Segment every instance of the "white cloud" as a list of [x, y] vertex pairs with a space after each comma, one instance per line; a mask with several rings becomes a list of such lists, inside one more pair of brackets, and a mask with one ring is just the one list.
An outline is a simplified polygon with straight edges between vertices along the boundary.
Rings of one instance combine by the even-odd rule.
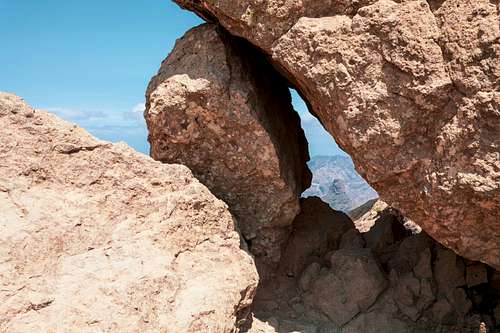
[[147, 143], [147, 130], [143, 114], [145, 103], [138, 103], [125, 110], [88, 110], [60, 107], [51, 107], [42, 109], [55, 114], [67, 121], [75, 123], [84, 128], [91, 133], [101, 139], [115, 142], [118, 141], [124, 141], [133, 147], [145, 153], [150, 149]]
[[132, 109], [131, 111], [134, 113], [139, 113], [143, 114], [145, 110], [145, 103], [143, 102], [136, 104]]
[[138, 103], [126, 110], [85, 110], [73, 108], [57, 107], [53, 107], [43, 108], [46, 110], [57, 115], [65, 120], [76, 123], [81, 126], [90, 131], [99, 130], [109, 132], [120, 133], [124, 128], [145, 130], [145, 122], [143, 117], [144, 103]]
[[46, 111], [53, 113], [66, 120], [70, 121], [74, 121], [76, 122], [81, 120], [85, 120], [93, 118], [101, 118], [105, 117], [105, 113], [102, 111], [95, 111], [97, 110], [89, 111], [84, 111], [76, 109], [69, 108], [55, 107], [51, 107], [49, 108], [45, 108]]

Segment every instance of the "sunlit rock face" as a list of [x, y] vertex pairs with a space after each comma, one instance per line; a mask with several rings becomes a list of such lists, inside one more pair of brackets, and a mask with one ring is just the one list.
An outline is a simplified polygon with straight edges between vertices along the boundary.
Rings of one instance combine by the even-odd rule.
[[480, 260], [500, 269], [500, 202], [499, 149], [498, 145], [500, 97], [498, 88], [500, 73], [500, 39], [498, 4], [489, 0], [397, 1], [301, 1], [285, 0], [263, 1], [175, 0], [182, 6], [211, 21], [217, 21], [231, 33], [244, 38], [266, 53], [278, 70], [298, 89], [309, 104], [312, 111], [345, 151], [351, 155], [358, 170], [386, 202], [399, 209], [441, 243], [468, 258]]
[[149, 131], [152, 157], [163, 162], [185, 164], [215, 194], [226, 202], [236, 217], [243, 235], [250, 244], [250, 249], [256, 256], [277, 263], [280, 255], [280, 247], [288, 235], [288, 227], [299, 212], [299, 195], [310, 185], [311, 175], [306, 164], [308, 159], [307, 144], [298, 115], [292, 108], [290, 95], [286, 82], [267, 62], [262, 55], [245, 41], [232, 37], [215, 25], [208, 24], [192, 29], [178, 41], [173, 51], [163, 63], [158, 74], [152, 79], [147, 92], [147, 105], [145, 115]]
[[197, 180], [185, 166], [162, 164], [124, 145], [99, 141], [77, 126], [65, 122], [53, 115], [32, 108], [15, 95], [0, 93], [0, 272], [0, 332], [234, 332], [248, 312], [258, 280], [253, 259], [241, 245], [235, 222], [226, 205]]

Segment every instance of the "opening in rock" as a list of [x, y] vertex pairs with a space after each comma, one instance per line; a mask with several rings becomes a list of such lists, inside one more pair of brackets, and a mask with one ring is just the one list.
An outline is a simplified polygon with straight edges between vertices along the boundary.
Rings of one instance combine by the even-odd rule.
[[309, 112], [306, 104], [295, 89], [290, 89], [294, 107], [301, 117], [301, 123], [309, 145], [309, 151], [311, 158], [308, 165], [313, 175], [312, 185], [301, 196], [306, 197], [317, 196], [330, 205], [331, 208], [348, 213], [371, 200], [377, 199], [378, 195], [374, 189], [356, 172], [354, 165], [349, 155], [340, 148], [332, 137], [323, 127], [316, 117]]

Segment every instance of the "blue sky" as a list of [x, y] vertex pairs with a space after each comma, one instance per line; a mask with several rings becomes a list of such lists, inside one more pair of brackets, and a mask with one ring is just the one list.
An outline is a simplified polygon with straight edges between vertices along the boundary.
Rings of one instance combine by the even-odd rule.
[[[95, 0], [79, 1], [57, 0], [0, 0], [0, 31], [2, 42], [0, 53], [0, 90], [17, 94], [35, 107], [53, 112], [65, 119], [79, 124], [101, 139], [113, 141], [125, 141], [137, 150], [148, 153], [147, 133], [142, 115], [146, 86], [174, 45], [176, 39], [182, 36], [186, 30], [201, 23], [200, 19], [192, 13], [184, 11], [168, 0]], [[297, 94], [293, 93], [294, 105], [303, 120], [303, 125], [310, 144], [311, 155], [333, 155], [341, 152], [331, 138], [308, 112], [306, 107]]]

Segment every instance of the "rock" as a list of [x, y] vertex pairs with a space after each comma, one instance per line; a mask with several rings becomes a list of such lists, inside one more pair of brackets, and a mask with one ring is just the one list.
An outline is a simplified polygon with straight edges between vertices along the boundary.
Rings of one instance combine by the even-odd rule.
[[431, 260], [431, 253], [429, 248], [427, 248], [422, 252], [420, 254], [419, 260], [417, 264], [413, 269], [414, 272], [416, 277], [423, 279], [431, 279], [433, 276]]
[[245, 317], [254, 294], [258, 279], [253, 261], [242, 246], [234, 221], [225, 204], [214, 196], [182, 165], [164, 165], [136, 152], [123, 144], [113, 144], [96, 140], [81, 128], [67, 123], [47, 113], [32, 109], [16, 96], [0, 93], [0, 185], [0, 204], [2, 211], [0, 222], [0, 332], [53, 332], [57, 331], [106, 332], [233, 332]]
[[348, 322], [361, 311], [366, 311], [376, 300], [379, 295], [383, 292], [387, 285], [385, 277], [372, 253], [369, 249], [358, 249], [354, 250], [339, 250], [334, 253], [331, 258], [331, 269], [318, 277], [310, 287], [310, 291], [305, 297], [306, 302], [314, 307], [320, 309], [336, 326], [341, 326]]
[[441, 298], [433, 305], [431, 311], [435, 321], [441, 324], [448, 325], [452, 325], [456, 323], [456, 315], [453, 308], [445, 298]]
[[148, 88], [145, 115], [148, 127], [152, 158], [163, 162], [184, 164], [216, 195], [227, 203], [236, 217], [244, 237], [252, 242], [250, 248], [255, 255], [268, 258], [275, 262], [279, 261], [280, 245], [286, 239], [287, 233], [282, 229], [291, 224], [299, 211], [299, 196], [310, 184], [311, 176], [306, 164], [309, 158], [306, 139], [300, 125], [300, 118], [291, 105], [291, 97], [286, 83], [265, 60], [263, 56], [243, 41], [233, 38], [215, 25], [208, 24], [194, 28], [178, 41], [173, 51], [162, 64], [158, 73], [151, 81]]
[[366, 242], [366, 246], [377, 253], [382, 253], [393, 244], [403, 239], [408, 233], [391, 208], [387, 208], [382, 211], [369, 231], [363, 233], [363, 237]]
[[380, 216], [389, 206], [384, 202], [380, 200], [372, 200], [367, 202], [359, 207], [349, 212], [349, 216], [354, 222], [359, 232], [365, 233], [369, 231], [373, 227]]
[[457, 257], [452, 251], [439, 246], [437, 249], [437, 257], [434, 266], [434, 276], [440, 293], [445, 294], [458, 287], [466, 285], [465, 278], [465, 267], [462, 259]]
[[312, 262], [320, 260], [329, 251], [333, 249], [337, 249], [343, 234], [348, 230], [355, 227], [347, 215], [341, 212], [335, 211], [320, 199], [315, 197], [310, 197], [300, 200], [301, 206], [301, 212], [297, 217], [293, 223], [290, 237], [283, 251], [284, 255], [280, 265], [280, 270], [291, 276], [300, 276], [300, 273]]
[[500, 298], [500, 271], [494, 271], [492, 274], [490, 284], [491, 288], [497, 293]]
[[317, 263], [312, 263], [305, 269], [301, 276], [299, 281], [299, 285], [302, 291], [308, 291], [310, 288], [311, 284], [318, 276], [320, 272], [321, 268], [321, 266]]
[[400, 310], [411, 319], [415, 321], [420, 317], [421, 311], [416, 305], [416, 301], [420, 295], [421, 287], [420, 281], [411, 273], [407, 273], [399, 278], [394, 289], [394, 298]]
[[359, 315], [342, 328], [342, 333], [357, 333], [361, 332], [366, 333], [377, 333], [381, 332], [404, 333], [413, 332], [411, 324], [407, 323], [403, 320], [387, 313], [374, 311], [374, 312], [363, 313]]
[[409, 235], [398, 243], [395, 250], [387, 261], [388, 268], [397, 270], [398, 273], [402, 274], [414, 271], [416, 277], [430, 279], [433, 277], [432, 266], [432, 258], [431, 249], [434, 242], [424, 232], [416, 235]]
[[350, 229], [342, 235], [339, 247], [339, 249], [358, 249], [362, 248], [366, 245], [365, 241], [362, 236], [357, 229]]
[[[480, 322], [485, 322], [486, 327], [495, 327], [491, 317], [499, 295], [495, 290], [496, 273], [491, 271], [489, 282], [470, 287], [465, 283], [465, 268], [483, 264], [465, 260], [437, 243], [424, 232], [418, 234], [406, 233], [403, 239], [382, 243], [379, 254], [371, 252], [368, 248], [348, 246], [356, 243], [359, 232], [352, 227], [340, 237], [340, 250], [335, 250], [335, 242], [328, 246], [323, 256], [315, 255], [304, 261], [309, 263], [301, 274], [277, 274], [275, 279], [261, 282], [252, 309], [263, 318], [275, 316], [294, 324], [282, 332], [297, 331], [301, 324], [307, 323], [318, 329], [318, 333], [327, 332], [376, 332], [387, 331], [420, 333], [429, 332], [477, 332]], [[393, 214], [394, 223], [399, 223], [405, 219], [394, 209], [388, 209], [386, 214]], [[390, 282], [385, 289], [379, 290], [377, 281], [383, 280], [386, 273]], [[374, 299], [373, 303], [360, 310], [358, 299]], [[297, 245], [294, 249], [297, 254], [301, 250], [311, 254], [309, 246], [301, 247]], [[366, 252], [373, 259], [358, 265], [360, 258], [365, 258]], [[301, 239], [305, 239], [308, 224], [304, 223]], [[314, 234], [314, 226], [320, 219], [309, 220]], [[284, 251], [281, 260], [287, 262], [290, 256]], [[375, 227], [381, 215], [373, 214]], [[339, 255], [342, 260], [324, 261]], [[386, 233], [378, 233], [383, 239]], [[366, 262], [375, 262], [375, 267]], [[302, 242], [308, 245], [315, 242]]]
[[206, 19], [218, 22], [233, 34], [245, 38], [268, 55], [274, 65], [306, 99], [312, 113], [316, 116], [344, 150], [352, 156], [357, 169], [388, 204], [397, 208], [434, 238], [460, 254], [474, 260], [480, 260], [500, 270], [500, 257], [498, 212], [500, 208], [500, 175], [498, 169], [498, 145], [500, 94], [497, 88], [500, 74], [499, 14], [495, 0], [444, 0], [431, 2], [432, 7], [424, 0], [393, 1], [389, 0], [330, 1], [192, 0], [175, 0], [179, 5], [196, 12]]
[[240, 331], [243, 333], [277, 333], [278, 331], [279, 325], [273, 317], [272, 320], [265, 321], [261, 321], [261, 320], [257, 318], [252, 314], [252, 318], [248, 325], [251, 327], [245, 327]]
[[495, 307], [494, 312], [494, 316], [497, 326], [500, 325], [500, 303]]
[[466, 279], [467, 285], [469, 288], [475, 286], [480, 285], [478, 284], [488, 283], [487, 270], [486, 266], [483, 264], [471, 264], [473, 265], [468, 265], [466, 268]]
[[452, 292], [448, 293], [447, 297], [450, 303], [459, 315], [460, 313], [461, 317], [463, 317], [470, 311], [472, 307], [472, 303], [467, 296], [466, 292], [461, 288], [455, 288]]

